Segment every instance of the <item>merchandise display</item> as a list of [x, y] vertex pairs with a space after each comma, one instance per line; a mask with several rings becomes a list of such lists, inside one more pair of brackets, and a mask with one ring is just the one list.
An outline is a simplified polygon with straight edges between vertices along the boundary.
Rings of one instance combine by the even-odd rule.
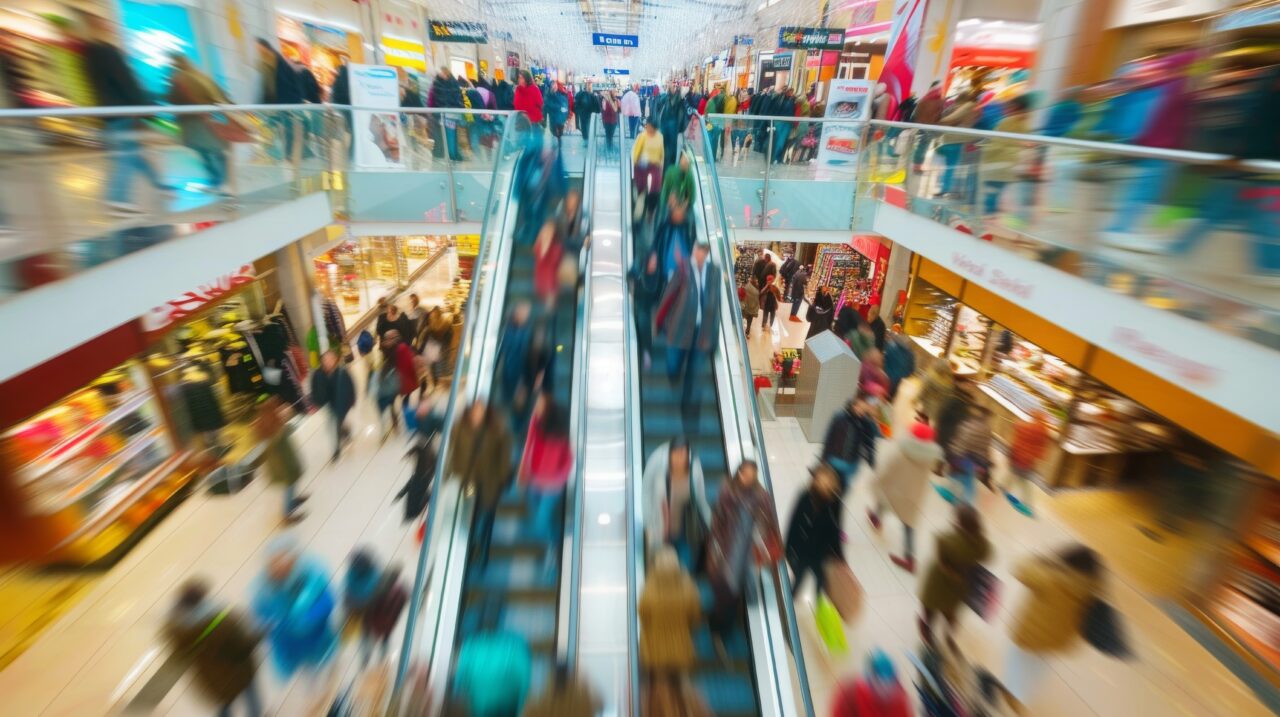
[[991, 324], [991, 320], [966, 306], [959, 306], [954, 323], [954, 334], [947, 357], [959, 375], [976, 375], [982, 366]]
[[952, 297], [922, 280], [918, 280], [908, 300], [904, 332], [918, 346], [930, 356], [935, 358], [942, 357], [950, 341], [951, 333], [955, 324], [958, 302]]
[[1038, 410], [1049, 416], [1051, 425], [1059, 429], [1065, 424], [1073, 395], [1073, 390], [1080, 375], [1079, 371], [1031, 343], [1011, 335], [1000, 337], [1010, 345], [1008, 351], [1002, 351], [1003, 346], [995, 347], [990, 376], [980, 387], [1021, 420], [1032, 420]]
[[61, 537], [61, 549], [54, 560], [88, 563], [114, 550], [151, 516], [173, 491], [157, 502], [153, 490], [162, 485], [176, 465], [175, 447], [148, 379], [140, 364], [131, 361], [105, 374], [94, 382], [0, 435], [0, 457], [6, 465], [13, 495], [22, 496], [29, 513]]
[[1256, 502], [1256, 512], [1251, 528], [1236, 543], [1218, 586], [1207, 598], [1204, 608], [1205, 617], [1238, 641], [1253, 655], [1274, 669], [1280, 669], [1280, 491], [1268, 487]]
[[806, 294], [809, 301], [813, 299], [819, 286], [827, 287], [835, 300], [836, 312], [844, 305], [850, 304], [856, 307], [867, 304], [871, 291], [870, 277], [872, 268], [871, 261], [847, 245], [841, 244], [825, 244], [819, 246], [813, 266], [813, 270]]
[[451, 242], [449, 236], [411, 236], [407, 237], [366, 237], [341, 242], [313, 259], [316, 285], [323, 296], [334, 301], [346, 325], [354, 325], [375, 307], [379, 298], [395, 293], [412, 282], [415, 277], [447, 252]]
[[1076, 394], [1076, 402], [1072, 408], [1070, 424], [1063, 445], [1065, 451], [1078, 455], [1154, 451], [1170, 446], [1175, 439], [1174, 430], [1152, 413], [1137, 403], [1113, 392], [1085, 376]]

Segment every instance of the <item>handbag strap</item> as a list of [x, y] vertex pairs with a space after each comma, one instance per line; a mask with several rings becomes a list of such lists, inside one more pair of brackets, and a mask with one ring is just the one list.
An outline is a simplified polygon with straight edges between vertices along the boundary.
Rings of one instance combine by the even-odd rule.
[[218, 613], [204, 629], [194, 642], [193, 647], [198, 646], [223, 622], [230, 612], [229, 606]]

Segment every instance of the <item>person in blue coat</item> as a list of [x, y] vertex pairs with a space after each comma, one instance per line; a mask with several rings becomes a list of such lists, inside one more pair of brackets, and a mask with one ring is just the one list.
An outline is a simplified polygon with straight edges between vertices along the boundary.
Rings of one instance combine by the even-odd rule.
[[895, 397], [902, 380], [915, 373], [915, 358], [907, 337], [903, 335], [900, 324], [894, 324], [885, 343], [884, 353], [884, 371], [888, 375], [890, 383], [888, 399], [892, 401]]
[[561, 87], [558, 81], [552, 84], [552, 89], [548, 94], [544, 103], [544, 113], [547, 118], [553, 135], [558, 140], [562, 137], [565, 125], [568, 121], [570, 113], [569, 95]]
[[257, 578], [253, 592], [253, 613], [267, 633], [273, 664], [282, 677], [287, 679], [300, 670], [315, 671], [324, 667], [334, 655], [339, 638], [331, 623], [335, 600], [329, 586], [329, 573], [319, 561], [302, 553], [295, 541], [289, 536], [281, 536], [269, 546], [266, 570]]
[[465, 706], [469, 717], [509, 717], [520, 714], [527, 698], [531, 681], [531, 653], [527, 642], [522, 636], [502, 628], [502, 608], [495, 598], [482, 605], [481, 630], [463, 641], [455, 670], [453, 686], [455, 698]]

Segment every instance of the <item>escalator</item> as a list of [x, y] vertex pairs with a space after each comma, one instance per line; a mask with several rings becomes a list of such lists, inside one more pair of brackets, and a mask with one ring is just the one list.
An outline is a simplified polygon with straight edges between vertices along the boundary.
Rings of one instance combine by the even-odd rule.
[[[716, 354], [691, 366], [697, 414], [681, 415], [681, 385], [670, 382], [665, 370], [665, 347], [662, 337], [654, 335], [651, 362], [633, 361], [638, 373], [638, 451], [632, 448], [633, 475], [637, 476], [629, 492], [633, 515], [632, 543], [637, 565], [644, 566], [642, 494], [638, 479], [643, 464], [658, 447], [678, 436], [687, 438], [694, 456], [702, 463], [709, 503], [714, 507], [723, 483], [742, 460], [759, 456], [763, 445], [750, 386], [751, 375], [744, 344], [733, 339], [741, 334], [741, 316], [733, 289], [732, 258], [719, 201], [705, 167], [695, 160], [698, 194], [689, 210], [694, 213], [697, 241], [712, 244], [712, 261], [720, 265], [724, 286], [707, 288], [722, 293], [721, 328]], [[724, 640], [724, 654], [718, 654], [705, 621], [694, 633], [696, 663], [691, 678], [713, 714], [719, 717], [744, 717], [760, 715], [813, 715], [802, 656], [792, 657], [788, 645], [798, 642], [785, 571], [764, 570], [754, 575], [747, 593], [746, 615]], [[707, 578], [694, 574], [701, 596], [704, 615], [709, 614], [713, 602]], [[643, 567], [636, 568], [633, 595], [641, 594]], [[630, 166], [624, 151], [622, 178], [630, 185]], [[761, 481], [768, 489], [768, 466], [761, 460]], [[634, 236], [623, 240], [634, 253]], [[648, 330], [631, 322], [631, 330]], [[633, 667], [633, 681], [641, 677]], [[638, 698], [631, 709], [639, 711]], [[650, 231], [645, 226], [631, 232]]]

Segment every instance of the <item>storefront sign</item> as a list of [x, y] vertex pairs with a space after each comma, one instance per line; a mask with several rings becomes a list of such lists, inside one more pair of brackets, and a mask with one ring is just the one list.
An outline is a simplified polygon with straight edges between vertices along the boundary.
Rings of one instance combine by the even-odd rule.
[[426, 72], [427, 68], [425, 46], [421, 43], [403, 39], [384, 36], [382, 40], [383, 54], [388, 65]]
[[487, 44], [487, 26], [483, 23], [437, 20], [430, 20], [429, 25], [429, 39], [436, 42], [445, 42]]
[[[831, 80], [824, 117], [830, 119], [853, 120], [864, 120], [869, 117], [872, 82], [866, 80]], [[860, 124], [824, 123], [818, 149], [818, 164], [833, 166], [851, 166], [855, 164], [860, 146]]]
[[768, 68], [776, 72], [781, 71], [790, 71], [792, 64], [792, 57], [791, 53], [784, 53], [772, 57], [764, 61], [768, 66]]
[[635, 48], [638, 47], [638, 35], [626, 35], [602, 33], [593, 33], [593, 45], [602, 46]]
[[843, 29], [825, 28], [797, 27], [786, 26], [779, 29], [778, 48], [816, 50], [842, 50], [844, 41], [844, 33]]
[[355, 156], [357, 165], [363, 168], [380, 169], [404, 167], [400, 148], [405, 144], [399, 109], [400, 102], [398, 76], [396, 70], [390, 66], [351, 64], [349, 70], [352, 104], [356, 106], [383, 109], [388, 111], [357, 110], [353, 112], [353, 124], [356, 146]]
[[209, 305], [221, 299], [239, 288], [256, 280], [256, 272], [253, 264], [247, 264], [234, 271], [218, 277], [206, 284], [201, 285], [153, 309], [139, 319], [144, 334], [152, 334], [162, 331], [187, 318]]
[[510, 68], [517, 68], [521, 66], [520, 57], [518, 53], [509, 51], [506, 55], [506, 66]]
[[951, 63], [951, 68], [966, 67], [985, 67], [1007, 69], [1030, 69], [1034, 64], [1035, 52], [1025, 50], [973, 47], [956, 47], [953, 52]]
[[1122, 0], [1113, 5], [1111, 28], [1123, 27], [1132, 25], [1156, 23], [1201, 16], [1222, 11], [1237, 3], [1236, 0]]

